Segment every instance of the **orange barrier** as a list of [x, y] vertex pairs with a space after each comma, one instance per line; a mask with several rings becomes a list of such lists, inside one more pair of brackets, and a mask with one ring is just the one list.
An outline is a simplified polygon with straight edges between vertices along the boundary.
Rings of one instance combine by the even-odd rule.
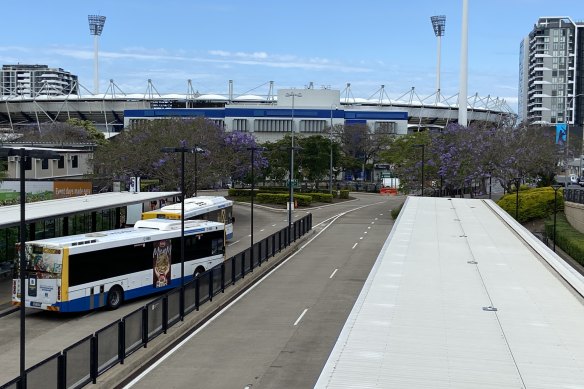
[[397, 195], [397, 189], [395, 188], [389, 188], [385, 187], [380, 189], [380, 194], [383, 195]]

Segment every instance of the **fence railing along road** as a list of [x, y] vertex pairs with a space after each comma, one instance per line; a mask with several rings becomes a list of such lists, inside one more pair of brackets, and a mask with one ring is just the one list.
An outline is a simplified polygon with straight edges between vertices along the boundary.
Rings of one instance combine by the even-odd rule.
[[291, 239], [288, 239], [288, 231], [287, 227], [254, 244], [253, 251], [249, 248], [225, 261], [220, 265], [204, 273], [199, 277], [159, 297], [140, 308], [26, 370], [25, 381], [22, 386], [20, 376], [0, 386], [0, 389], [51, 389], [71, 389], [80, 388], [90, 383], [96, 383], [97, 377], [116, 365], [122, 363], [135, 352], [162, 334], [190, 313], [199, 310], [200, 306], [238, 281], [280, 251], [312, 229], [312, 215], [309, 214], [293, 223], [291, 230]]

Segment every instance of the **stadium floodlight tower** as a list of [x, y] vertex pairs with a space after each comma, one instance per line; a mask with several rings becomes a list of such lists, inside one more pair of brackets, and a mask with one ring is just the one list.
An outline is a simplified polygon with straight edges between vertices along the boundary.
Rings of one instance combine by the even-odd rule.
[[462, 0], [462, 17], [461, 40], [461, 47], [459, 79], [458, 113], [458, 124], [465, 127], [467, 126], [467, 112], [468, 102], [467, 98], [468, 80], [468, 0]]
[[440, 87], [441, 89], [440, 80], [441, 58], [441, 37], [444, 36], [445, 30], [446, 15], [439, 15], [437, 16], [432, 16], [431, 21], [435, 35], [437, 38], [437, 70], [436, 85], [437, 101], [440, 102]]
[[106, 18], [105, 16], [95, 15], [88, 15], [89, 26], [90, 30], [90, 34], [94, 36], [94, 94], [99, 94], [99, 66], [98, 61], [99, 41], [99, 37], [102, 33]]

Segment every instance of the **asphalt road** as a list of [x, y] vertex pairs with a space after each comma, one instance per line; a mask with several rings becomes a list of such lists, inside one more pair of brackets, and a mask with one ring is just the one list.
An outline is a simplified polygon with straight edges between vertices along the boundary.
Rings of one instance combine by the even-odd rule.
[[[140, 307], [152, 298], [147, 298], [126, 303], [117, 311], [98, 310], [93, 312], [66, 314], [26, 309], [26, 366], [31, 366], [58, 352], [103, 327]], [[359, 229], [363, 229], [364, 222], [359, 222], [362, 213], [374, 212], [383, 213], [379, 218], [378, 226], [386, 223], [385, 237], [389, 231], [390, 216], [388, 210], [404, 201], [403, 197], [384, 197], [372, 195], [358, 195], [356, 200], [308, 210], [297, 210], [295, 214], [296, 218], [302, 217], [309, 212], [313, 214], [313, 226], [334, 215], [369, 204], [375, 204], [350, 213], [341, 218], [344, 224], [353, 219], [356, 226], [347, 235], [341, 230], [331, 236], [331, 243], [326, 243], [321, 251], [316, 250], [325, 235], [333, 228], [341, 228], [338, 221], [311, 244], [313, 267], [317, 259], [318, 268], [335, 259], [334, 265], [338, 268], [337, 274], [343, 274], [341, 255], [330, 256], [331, 249], [335, 251], [340, 247], [344, 247], [341, 254], [366, 255], [365, 261], [373, 261], [377, 253], [364, 253], [364, 248], [375, 240], [380, 248], [385, 238], [368, 231], [364, 236], [364, 242], [358, 243], [359, 250], [349, 250], [345, 245]], [[0, 318], [0, 362], [0, 384], [18, 376], [19, 335], [19, 316], [17, 312]], [[270, 210], [258, 206], [254, 208], [254, 241], [257, 241], [286, 226], [288, 213], [284, 210]], [[227, 248], [228, 257], [250, 246], [250, 214], [248, 205], [237, 205], [233, 208], [236, 219], [234, 238]], [[328, 290], [334, 286], [318, 286], [316, 282], [311, 282], [306, 286], [313, 284], [316, 289], [309, 294], [322, 295], [324, 289]], [[357, 269], [356, 273], [364, 271], [358, 278], [360, 283], [368, 272], [371, 265], [367, 263]], [[287, 301], [286, 293], [273, 301]], [[326, 272], [333, 263], [329, 263], [322, 271]], [[360, 286], [354, 291], [353, 301]], [[314, 270], [306, 269], [308, 274], [312, 274]], [[1, 294], [0, 299], [10, 298]], [[353, 285], [355, 281], [350, 281], [347, 285]], [[246, 338], [245, 328], [241, 328]], [[342, 325], [343, 319], [336, 325]], [[291, 285], [298, 281], [291, 280]], [[301, 261], [295, 258], [292, 262]]]
[[209, 325], [203, 328], [174, 353], [160, 359], [161, 363], [125, 387], [140, 388], [306, 388], [313, 387], [344, 323], [393, 224], [389, 210], [404, 199], [373, 196], [360, 196], [360, 200], [342, 207], [352, 211], [328, 222], [316, 226], [313, 240], [229, 308], [224, 311]]

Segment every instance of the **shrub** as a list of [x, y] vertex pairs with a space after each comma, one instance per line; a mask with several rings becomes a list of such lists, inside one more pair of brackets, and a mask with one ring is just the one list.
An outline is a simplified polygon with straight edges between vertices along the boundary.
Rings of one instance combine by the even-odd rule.
[[326, 193], [311, 192], [309, 193], [302, 193], [302, 195], [306, 195], [311, 196], [313, 201], [322, 202], [326, 202], [331, 203], [333, 198], [332, 194]]
[[348, 199], [349, 197], [349, 190], [340, 190], [339, 198], [342, 199]]
[[401, 203], [397, 208], [393, 208], [391, 211], [391, 216], [395, 221], [399, 215], [400, 212], [403, 207], [404, 203]]
[[[518, 221], [523, 223], [532, 220], [545, 218], [552, 214], [554, 210], [554, 190], [550, 187], [535, 188], [523, 190], [521, 186], [519, 193], [519, 200]], [[515, 216], [517, 192], [503, 196], [497, 203], [497, 204], [512, 216]], [[563, 190], [560, 189], [557, 194], [557, 210], [563, 210], [564, 201], [563, 200]]]
[[[290, 196], [286, 193], [258, 193], [255, 197], [259, 204], [260, 203], [283, 204], [287, 204]], [[305, 206], [310, 205], [312, 201], [312, 197], [306, 195], [294, 194], [294, 199], [298, 204], [300, 206]]]
[[[584, 265], [584, 235], [571, 226], [563, 213], [558, 213], [556, 216], [556, 246], [560, 248], [572, 258], [582, 265]], [[547, 236], [553, 238], [553, 217], [545, 221], [545, 230]]]

